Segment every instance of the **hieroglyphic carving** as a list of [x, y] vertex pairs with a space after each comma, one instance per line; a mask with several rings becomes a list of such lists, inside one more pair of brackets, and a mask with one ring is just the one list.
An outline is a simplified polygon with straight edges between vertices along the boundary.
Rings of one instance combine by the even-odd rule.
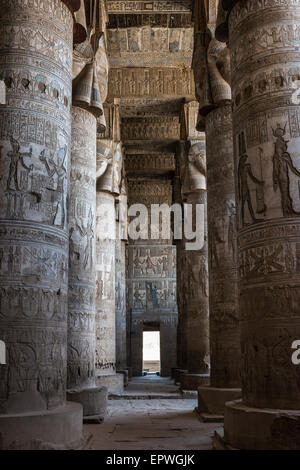
[[165, 154], [157, 153], [149, 154], [138, 154], [136, 155], [127, 153], [125, 161], [126, 171], [127, 174], [136, 173], [142, 172], [169, 171], [175, 170], [175, 162], [173, 154]]
[[[132, 63], [136, 67], [154, 67], [183, 66], [190, 67], [192, 58], [193, 28], [153, 28], [149, 27], [135, 28], [108, 29], [108, 51], [110, 59], [110, 65], [112, 68], [129, 67]], [[154, 50], [159, 50], [161, 54], [153, 54]]]
[[[299, 282], [298, 278], [299, 260], [299, 223], [297, 219], [300, 209], [299, 186], [299, 106], [291, 101], [293, 80], [298, 79], [299, 58], [294, 48], [299, 46], [299, 12], [300, 4], [298, 0], [264, 0], [260, 1], [246, 0], [235, 5], [229, 17], [233, 97], [234, 101], [233, 130], [235, 149], [235, 163], [237, 170], [242, 153], [248, 156], [245, 165], [249, 164], [256, 181], [248, 180], [248, 197], [238, 200], [238, 218], [240, 298], [242, 350], [243, 400], [248, 406], [285, 409], [300, 409], [297, 397], [299, 393], [299, 371], [288, 358], [293, 339], [299, 336], [300, 326], [295, 307], [299, 302]], [[250, 196], [252, 207], [257, 197], [256, 212], [261, 215], [258, 221], [247, 212], [241, 221], [242, 205]], [[264, 182], [263, 191], [258, 191], [258, 181]], [[244, 141], [246, 146], [242, 152], [240, 143]]]
[[117, 239], [116, 242], [116, 249], [115, 286], [115, 304], [116, 326], [116, 366], [117, 370], [121, 370], [127, 368], [127, 348], [126, 344], [127, 338], [126, 292], [126, 278], [125, 241]]
[[140, 12], [148, 13], [153, 12], [189, 12], [191, 9], [191, 1], [189, 0], [179, 1], [181, 2], [175, 0], [171, 2], [167, 1], [153, 1], [149, 2], [143, 1], [119, 1], [111, 0], [107, 2], [107, 9], [108, 13]]
[[72, 106], [72, 140], [71, 163], [72, 167], [70, 179], [69, 202], [69, 239], [70, 243], [69, 258], [69, 297], [68, 336], [68, 380], [67, 384], [69, 389], [89, 387], [94, 385], [95, 377], [95, 260], [96, 226], [96, 182], [95, 178], [96, 164], [96, 117], [87, 110], [74, 106]]
[[[115, 333], [115, 248], [116, 250], [115, 240], [107, 235], [104, 239], [102, 227], [107, 223], [111, 224], [115, 223], [115, 202], [114, 195], [108, 192], [97, 191], [97, 197], [96, 242], [96, 370], [97, 374], [107, 374], [115, 372], [116, 366]], [[105, 205], [105, 213], [100, 206]], [[110, 214], [106, 213], [110, 210]]]
[[112, 68], [109, 72], [109, 83], [108, 102], [117, 97], [121, 98], [132, 97], [141, 97], [145, 96], [154, 98], [172, 96], [193, 96], [194, 92], [194, 83], [192, 74], [190, 68], [147, 68], [137, 68], [124, 69], [120, 68]]
[[133, 140], [142, 140], [146, 139], [150, 140], [167, 139], [179, 139], [179, 122], [178, 117], [157, 117], [155, 118], [145, 118], [141, 119], [135, 118], [130, 118], [122, 119], [122, 141]]
[[206, 163], [205, 140], [203, 133], [201, 139], [178, 146], [177, 158], [181, 183], [181, 189], [182, 199], [186, 202], [191, 205], [194, 215], [196, 211], [196, 205], [201, 204], [205, 206], [204, 227], [204, 244], [201, 249], [187, 250], [184, 244], [181, 248], [180, 258], [184, 268], [184, 272], [180, 280], [180, 288], [183, 292], [181, 302], [181, 308], [184, 307], [183, 315], [187, 318], [180, 322], [184, 325], [184, 333], [187, 337], [181, 341], [185, 344], [186, 352], [186, 361], [185, 365], [190, 373], [197, 374], [208, 373], [207, 357], [209, 356], [209, 302], [208, 279], [208, 261], [206, 199]]
[[234, 175], [233, 166], [233, 150], [231, 105], [225, 105], [211, 111], [206, 117], [207, 181], [208, 203], [209, 276], [210, 306], [211, 385], [216, 387], [235, 388], [240, 386], [240, 337], [238, 304], [237, 261], [236, 208]]
[[0, 318], [2, 337], [7, 346], [7, 367], [1, 367], [0, 409], [9, 412], [11, 394], [26, 392], [26, 406], [29, 413], [32, 401], [28, 394], [40, 395], [40, 408], [45, 409], [65, 404], [66, 368], [68, 246], [66, 219], [66, 204], [70, 146], [70, 111], [73, 20], [71, 13], [60, 0], [13, 1], [9, 2], [1, 1], [0, 77], [5, 80], [7, 100], [0, 110], [1, 168], [0, 203], [0, 251], [1, 309]]
[[[132, 312], [131, 329], [134, 335], [131, 341], [131, 357], [136, 356], [132, 361], [135, 374], [140, 374], [142, 365], [142, 329], [138, 329], [134, 315], [139, 314], [141, 322], [154, 321], [161, 326], [164, 319], [177, 318], [176, 279], [176, 247], [171, 245], [171, 239], [165, 240], [160, 233], [155, 240], [132, 240], [129, 236], [129, 243], [127, 247], [127, 304], [128, 312]], [[147, 179], [133, 175], [128, 181], [128, 196], [129, 206], [133, 204], [143, 204], [148, 208], [149, 222], [148, 228], [150, 233], [150, 214], [151, 204], [172, 204], [172, 191], [171, 180], [166, 177]], [[170, 375], [170, 364], [176, 364], [176, 345], [168, 344], [166, 351], [162, 350], [161, 354], [162, 374]], [[176, 333], [177, 320], [169, 325], [168, 333], [171, 339]], [[133, 158], [139, 159], [141, 155], [137, 155]]]

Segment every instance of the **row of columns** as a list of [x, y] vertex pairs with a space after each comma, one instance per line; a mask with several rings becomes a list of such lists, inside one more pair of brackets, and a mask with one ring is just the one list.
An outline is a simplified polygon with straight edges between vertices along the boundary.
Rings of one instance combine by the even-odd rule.
[[260, 2], [252, 0], [225, 1], [210, 6], [207, 17], [203, 18], [203, 9], [196, 9], [195, 46], [193, 63], [199, 111], [197, 128], [206, 133], [209, 286], [211, 386], [199, 388], [199, 408], [212, 413], [224, 408], [224, 436], [217, 432], [214, 441], [216, 447], [247, 449], [299, 449], [299, 366], [292, 361], [292, 342], [299, 340], [300, 328], [297, 308], [299, 287], [298, 265], [299, 223], [300, 206], [298, 186], [300, 174], [299, 147], [300, 143], [299, 102], [297, 95], [297, 81], [299, 77], [299, 40], [297, 26], [300, 20], [300, 8], [293, 0]]
[[[0, 364], [0, 445], [2, 449], [21, 448], [56, 448], [77, 447], [82, 444], [82, 416], [104, 417], [108, 391], [98, 379], [108, 362], [114, 368], [115, 358], [114, 321], [114, 292], [107, 294], [105, 281], [114, 289], [114, 266], [115, 240], [110, 241], [112, 263], [108, 281], [102, 267], [108, 254], [102, 236], [103, 204], [102, 189], [103, 175], [110, 171], [113, 176], [114, 188], [104, 193], [113, 200], [113, 225], [116, 225], [114, 205], [121, 183], [122, 150], [120, 142], [113, 141], [111, 161], [107, 161], [104, 171], [97, 172], [97, 125], [104, 125], [102, 102], [107, 85], [97, 83], [97, 68], [102, 68], [101, 77], [105, 77], [106, 59], [99, 57], [104, 52], [102, 40], [95, 36], [89, 46], [82, 49], [74, 47], [89, 36], [82, 25], [83, 3], [77, 0], [17, 1], [9, 3], [1, 1], [0, 77], [6, 84], [6, 104], [0, 107], [1, 170], [0, 199], [0, 320], [1, 338], [6, 346], [6, 364]], [[105, 342], [105, 328], [111, 336], [111, 346]], [[109, 298], [112, 302], [108, 316], [105, 305]]]

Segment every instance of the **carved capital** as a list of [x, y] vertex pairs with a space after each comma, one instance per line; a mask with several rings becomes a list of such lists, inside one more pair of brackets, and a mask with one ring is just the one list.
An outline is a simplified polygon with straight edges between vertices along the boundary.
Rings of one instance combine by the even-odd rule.
[[120, 194], [121, 187], [121, 177], [123, 156], [121, 143], [116, 143], [111, 140], [101, 139], [97, 139], [97, 170], [96, 174], [97, 182], [97, 191], [106, 191], [115, 194]]

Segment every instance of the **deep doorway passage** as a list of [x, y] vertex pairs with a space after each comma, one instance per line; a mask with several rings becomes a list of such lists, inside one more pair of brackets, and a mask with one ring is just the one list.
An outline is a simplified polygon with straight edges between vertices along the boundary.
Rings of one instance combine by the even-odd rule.
[[144, 374], [159, 374], [161, 369], [160, 364], [160, 331], [143, 331], [143, 370]]
[[163, 378], [153, 375], [148, 375], [143, 377], [136, 377], [131, 380], [126, 390], [119, 397], [111, 396], [108, 402], [108, 414], [103, 424], [90, 424], [84, 426], [86, 434], [92, 436], [86, 449], [99, 450], [204, 450], [212, 450], [212, 436], [220, 424], [216, 423], [202, 423], [194, 410], [197, 405], [197, 394], [183, 395], [178, 388], [170, 378]]

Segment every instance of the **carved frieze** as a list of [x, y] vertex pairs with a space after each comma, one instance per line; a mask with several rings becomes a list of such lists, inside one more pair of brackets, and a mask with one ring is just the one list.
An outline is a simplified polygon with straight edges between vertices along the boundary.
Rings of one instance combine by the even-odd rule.
[[137, 68], [112, 68], [109, 72], [109, 81], [108, 102], [116, 97], [120, 98], [133, 97], [151, 97], [155, 98], [159, 97], [194, 96], [194, 86], [193, 75], [190, 68], [172, 68], [168, 67], [154, 68]]
[[137, 118], [127, 118], [122, 119], [121, 133], [123, 141], [134, 140], [160, 140], [169, 139], [176, 140], [179, 138], [180, 126], [178, 117], [157, 117], [155, 118], [145, 118], [141, 119]]

